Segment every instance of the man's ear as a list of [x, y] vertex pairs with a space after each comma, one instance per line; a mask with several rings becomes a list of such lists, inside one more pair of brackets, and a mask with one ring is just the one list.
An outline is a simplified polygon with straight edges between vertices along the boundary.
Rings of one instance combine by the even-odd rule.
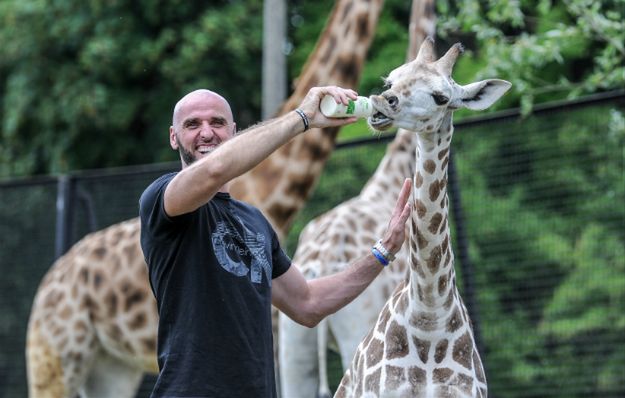
[[178, 144], [176, 139], [176, 135], [173, 126], [170, 126], [169, 130], [170, 146], [171, 146], [173, 150], [178, 150]]
[[483, 110], [488, 108], [495, 102], [511, 87], [511, 83], [507, 81], [498, 79], [489, 79], [462, 86], [464, 93], [457, 103], [452, 104], [459, 108], [467, 108], [473, 110]]

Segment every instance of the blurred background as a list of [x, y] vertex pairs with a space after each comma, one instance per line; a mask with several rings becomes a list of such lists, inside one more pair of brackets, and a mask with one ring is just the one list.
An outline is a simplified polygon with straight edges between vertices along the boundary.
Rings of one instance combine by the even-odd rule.
[[[452, 219], [455, 250], [467, 252], [457, 264], [463, 291], [471, 299], [493, 397], [625, 397], [625, 20], [623, 0], [436, 1], [436, 43], [441, 53], [457, 40], [467, 48], [454, 67], [454, 78], [460, 85], [493, 76], [513, 82], [512, 90], [490, 110], [479, 115], [457, 111], [453, 153], [458, 185], [450, 197], [462, 211]], [[231, 102], [239, 128], [245, 128], [275, 111], [263, 106], [263, 25], [267, 17], [263, 1], [201, 1], [0, 0], [0, 338], [0, 397], [27, 396], [24, 355], [26, 323], [39, 281], [58, 255], [87, 233], [136, 216], [138, 195], [154, 177], [179, 167], [178, 155], [169, 148], [167, 134], [174, 102], [191, 89], [205, 87], [221, 93]], [[344, 128], [312, 198], [296, 220], [285, 243], [290, 255], [296, 250], [298, 232], [312, 218], [358, 193], [377, 165], [393, 132], [372, 139], [363, 121]], [[382, 92], [382, 77], [405, 60], [411, 2], [386, 0], [357, 89], [362, 96]], [[284, 64], [284, 86], [278, 97], [286, 98], [323, 29], [334, 1], [285, 1], [284, 38], [277, 42]], [[60, 195], [70, 195], [72, 205], [61, 226], [55, 205]], [[336, 355], [330, 352], [332, 388], [343, 375]], [[154, 378], [146, 377], [138, 396], [147, 396]]]

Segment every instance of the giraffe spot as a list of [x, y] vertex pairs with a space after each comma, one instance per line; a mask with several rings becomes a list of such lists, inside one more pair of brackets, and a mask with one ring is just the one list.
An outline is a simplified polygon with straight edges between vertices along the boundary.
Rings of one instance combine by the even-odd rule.
[[86, 268], [82, 268], [79, 273], [79, 277], [83, 284], [87, 284], [88, 282], [89, 276], [89, 272]]
[[428, 241], [424, 237], [420, 231], [420, 230], [417, 229], [416, 231], [417, 238], [417, 242], [419, 249], [423, 249], [428, 245]]
[[437, 155], [439, 160], [442, 160], [447, 154], [449, 150], [449, 148], [446, 148], [442, 150]]
[[438, 270], [441, 263], [442, 254], [441, 251], [440, 246], [432, 249], [431, 253], [430, 251], [430, 256], [427, 261], [426, 264], [429, 270], [432, 274], [435, 274]]
[[270, 219], [277, 220], [288, 220], [292, 217], [295, 212], [295, 207], [291, 206], [279, 204], [274, 204], [268, 208], [267, 213]]
[[454, 384], [462, 391], [467, 394], [471, 394], [471, 393], [473, 389], [473, 379], [472, 377], [462, 373], [458, 373], [452, 382]]
[[438, 181], [434, 181], [430, 184], [429, 191], [429, 197], [430, 201], [434, 202], [439, 196], [440, 194], [441, 188]]
[[373, 392], [375, 396], [379, 395], [380, 384], [381, 372], [381, 368], [378, 368], [377, 370], [370, 374], [365, 377], [365, 386], [364, 388], [365, 392]]
[[122, 336], [122, 332], [120, 328], [117, 325], [113, 324], [108, 327], [108, 335], [114, 340], [121, 340]]
[[427, 209], [425, 205], [420, 199], [416, 199], [414, 202], [414, 205], [413, 210], [416, 210], [417, 214], [419, 218], [423, 218], [425, 215], [427, 211]]
[[374, 334], [374, 330], [372, 328], [363, 340], [361, 344], [362, 344], [362, 347], [368, 347], [372, 339]]
[[141, 328], [145, 326], [147, 322], [147, 319], [145, 313], [141, 312], [140, 312], [135, 315], [131, 321], [130, 320], [129, 326], [131, 330], [136, 330]]
[[447, 226], [447, 221], [448, 219], [446, 214], [445, 217], [441, 224], [440, 229], [438, 232], [440, 234], [442, 234], [445, 230]]
[[429, 352], [431, 344], [429, 341], [420, 339], [418, 337], [414, 336], [413, 337], [413, 342], [417, 350], [417, 352], [418, 356], [422, 363], [427, 363], [429, 356]]
[[94, 288], [97, 290], [95, 291], [99, 290], [100, 287], [104, 279], [104, 277], [102, 273], [98, 271], [97, 270], [94, 274], [93, 282]]
[[440, 246], [441, 248], [441, 252], [445, 252], [446, 253], [449, 247], [449, 238], [450, 237], [446, 236]]
[[382, 358], [384, 351], [384, 342], [378, 339], [373, 338], [366, 351], [366, 362], [367, 368], [371, 368], [380, 362]]
[[408, 298], [407, 294], [402, 294], [396, 306], [395, 307], [395, 312], [400, 315], [404, 315], [408, 306]]
[[435, 352], [434, 357], [436, 363], [441, 363], [446, 356], [449, 341], [446, 339], [441, 339], [437, 344], [435, 348]]
[[117, 311], [117, 300], [118, 302], [117, 296], [114, 292], [110, 291], [106, 296], [105, 299], [105, 303], [108, 309], [108, 314], [110, 317], [114, 317], [116, 315]]
[[449, 160], [448, 156], [447, 158], [443, 159], [441, 163], [441, 171], [443, 171], [443, 172], [447, 169], [449, 161]]
[[57, 345], [58, 352], [59, 351], [64, 351], [67, 346], [68, 342], [69, 344], [69, 339], [66, 335]]
[[433, 381], [436, 383], [445, 383], [450, 380], [451, 376], [453, 375], [453, 371], [449, 368], [435, 368], [433, 372]]
[[424, 162], [423, 167], [424, 169], [427, 173], [432, 174], [433, 174], [436, 169], [436, 164], [433, 160], [429, 159], [428, 159]]
[[395, 321], [392, 321], [390, 326], [386, 334], [385, 349], [385, 358], [390, 359], [405, 357], [409, 352], [409, 347], [406, 329]]
[[429, 224], [428, 230], [430, 233], [435, 234], [438, 230], [440, 226], [443, 219], [443, 215], [442, 214], [437, 212], [432, 217], [430, 221], [430, 226]]
[[455, 342], [453, 346], [452, 357], [457, 363], [468, 369], [472, 369], [472, 365], [473, 341], [468, 331], [467, 331]]
[[315, 180], [315, 176], [308, 176], [294, 176], [288, 180], [289, 184], [285, 191], [289, 196], [293, 196], [299, 198], [303, 198], [307, 196], [309, 188], [313, 186]]
[[463, 321], [457, 306], [456, 306], [453, 311], [451, 315], [449, 317], [446, 324], [446, 331], [450, 333], [454, 333], [456, 331], [463, 325]]
[[92, 257], [96, 260], [102, 260], [105, 256], [107, 252], [106, 248], [101, 246], [97, 247], [92, 251]]
[[408, 380], [412, 390], [412, 396], [418, 396], [427, 380], [427, 375], [425, 370], [414, 366], [407, 368]]
[[422, 186], [423, 182], [423, 178], [419, 171], [417, 172], [415, 176], [415, 186], [416, 188], [420, 188]]
[[59, 302], [63, 299], [65, 293], [58, 291], [51, 290], [44, 298], [44, 307], [49, 308], [53, 308], [57, 306]]
[[71, 308], [67, 305], [63, 307], [63, 308], [59, 313], [59, 317], [64, 320], [67, 320], [71, 316], [72, 312]]
[[426, 312], [422, 311], [412, 315], [409, 321], [410, 325], [424, 331], [430, 331], [435, 330], [438, 324], [437, 317], [436, 313], [432, 312]]
[[449, 180], [445, 177], [439, 180], [439, 187], [441, 190], [441, 191], [446, 189], [448, 181]]
[[398, 389], [400, 385], [406, 381], [406, 377], [405, 373], [404, 368], [388, 365], [386, 365], [385, 370], [386, 375], [385, 386], [385, 390], [394, 390]]
[[143, 347], [146, 351], [151, 353], [156, 351], [156, 340], [153, 338], [141, 338], [141, 343]]
[[475, 370], [476, 376], [479, 381], [486, 384], [486, 380], [484, 372], [482, 363], [479, 355], [477, 351], [473, 349], [473, 365]]
[[442, 138], [439, 137], [437, 141], [437, 146], [440, 146], [442, 142]]
[[441, 275], [438, 280], [438, 292], [439, 296], [443, 296], [447, 288], [448, 284], [448, 278], [446, 274], [445, 275]]
[[447, 294], [447, 298], [446, 298], [444, 303], [443, 304], [443, 308], [447, 310], [450, 309], [454, 301], [454, 289], [450, 289], [449, 292], [449, 294]]
[[127, 313], [134, 305], [142, 303], [145, 297], [144, 293], [137, 289], [135, 289], [135, 290], [126, 294], [124, 308]]
[[391, 314], [389, 308], [389, 304], [387, 303], [383, 309], [380, 315], [380, 321], [378, 325], [378, 331], [382, 333], [385, 331], [387, 323], [390, 318]]
[[130, 343], [131, 342], [125, 341], [123, 345], [126, 351], [127, 352], [134, 355], [136, 353], [133, 347]]

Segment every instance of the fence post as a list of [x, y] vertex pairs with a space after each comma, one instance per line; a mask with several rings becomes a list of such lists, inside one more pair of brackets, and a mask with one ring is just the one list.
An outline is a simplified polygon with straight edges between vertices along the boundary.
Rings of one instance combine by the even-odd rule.
[[60, 257], [69, 249], [71, 240], [71, 230], [73, 222], [74, 179], [71, 176], [63, 175], [58, 178], [57, 189], [56, 212], [55, 247], [55, 259]]

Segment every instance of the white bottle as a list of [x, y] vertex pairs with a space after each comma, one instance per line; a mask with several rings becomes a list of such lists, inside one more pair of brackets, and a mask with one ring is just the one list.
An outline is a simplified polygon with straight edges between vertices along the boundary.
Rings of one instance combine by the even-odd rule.
[[341, 103], [337, 104], [334, 98], [330, 95], [325, 95], [320, 104], [320, 108], [323, 114], [327, 117], [343, 118], [348, 117], [354, 117], [365, 118], [371, 116], [373, 113], [373, 109], [370, 101], [368, 97], [358, 96], [356, 100], [349, 99], [348, 106]]

